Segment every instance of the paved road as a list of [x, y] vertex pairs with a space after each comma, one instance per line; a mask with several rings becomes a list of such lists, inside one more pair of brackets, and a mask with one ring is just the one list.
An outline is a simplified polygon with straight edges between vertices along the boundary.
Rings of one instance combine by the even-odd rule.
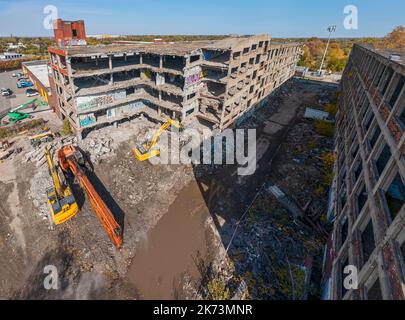
[[17, 81], [17, 78], [13, 78], [12, 75], [14, 73], [22, 72], [21, 70], [9, 71], [5, 72], [0, 70], [0, 88], [8, 88], [13, 91], [13, 95], [9, 97], [4, 97], [0, 95], [0, 113], [3, 111], [13, 107], [15, 107], [27, 102], [33, 98], [26, 97], [25, 92], [27, 88], [18, 89], [16, 85]]

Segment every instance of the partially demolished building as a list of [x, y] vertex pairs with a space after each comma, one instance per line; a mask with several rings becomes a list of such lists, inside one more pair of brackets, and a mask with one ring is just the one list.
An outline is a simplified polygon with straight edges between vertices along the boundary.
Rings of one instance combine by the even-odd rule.
[[391, 299], [405, 299], [405, 133], [405, 60], [403, 53], [364, 46], [355, 45], [353, 49], [343, 76], [337, 123], [336, 147], [337, 151], [335, 200], [334, 211], [336, 219], [332, 236], [326, 251], [324, 269], [324, 297], [328, 299], [366, 299], [370, 300]]
[[224, 129], [232, 125], [238, 117], [259, 103], [274, 90], [294, 75], [295, 67], [301, 53], [300, 44], [273, 44], [267, 34], [256, 36], [228, 38], [216, 41], [202, 41], [167, 43], [139, 43], [98, 46], [49, 47], [53, 89], [57, 98], [57, 113], [63, 119], [67, 118], [77, 134], [104, 124], [116, 124], [123, 120], [143, 113], [162, 122], [166, 116], [175, 119], [184, 124], [199, 123], [212, 128]]

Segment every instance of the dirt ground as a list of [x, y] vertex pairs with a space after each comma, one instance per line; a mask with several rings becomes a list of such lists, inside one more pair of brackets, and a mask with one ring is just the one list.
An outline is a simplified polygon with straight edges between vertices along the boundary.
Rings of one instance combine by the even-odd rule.
[[[285, 166], [296, 158], [282, 145], [295, 125], [311, 125], [310, 120], [301, 121], [305, 107], [321, 106], [319, 100], [332, 97], [334, 89], [304, 82], [288, 83], [265, 105], [238, 126], [245, 128], [256, 128], [259, 150], [258, 169], [253, 176], [243, 178], [233, 175], [235, 166], [216, 166], [154, 165], [134, 160], [132, 148], [144, 139], [147, 130], [159, 126], [139, 119], [121, 124], [119, 128], [107, 127], [91, 132], [79, 146], [88, 153], [96, 169], [90, 178], [112, 211], [124, 218], [124, 242], [121, 250], [115, 250], [80, 188], [74, 188], [81, 210], [74, 218], [60, 226], [51, 226], [47, 212], [45, 190], [52, 182], [46, 167], [26, 160], [30, 147], [22, 136], [18, 142], [25, 151], [0, 164], [0, 293], [0, 298], [35, 299], [163, 299], [184, 298], [201, 299], [213, 297], [212, 284], [217, 278], [224, 282], [233, 296], [253, 298], [292, 297], [275, 285], [273, 290], [263, 291], [273, 278], [280, 276], [263, 269], [263, 265], [268, 263], [268, 250], [272, 250], [276, 237], [286, 247], [285, 243], [300, 244], [295, 251], [288, 249], [289, 263], [294, 265], [298, 277], [308, 251], [304, 241], [315, 241], [312, 236], [305, 237], [304, 226], [298, 225], [294, 232], [303, 232], [302, 236], [292, 242], [277, 234], [283, 223], [290, 224], [292, 220], [277, 218], [284, 210], [273, 200], [266, 202], [272, 196], [263, 191], [263, 185], [276, 184], [303, 206], [311, 196], [311, 189], [305, 190], [300, 174], [288, 175], [293, 170]], [[59, 285], [58, 290], [45, 290], [43, 283], [45, 277], [44, 268], [52, 264], [58, 269]], [[237, 223], [246, 211], [253, 208], [257, 214], [246, 223]], [[273, 209], [274, 216], [269, 218], [253, 198]], [[279, 253], [269, 259], [286, 260], [285, 253]], [[265, 231], [274, 236], [271, 240], [261, 236]], [[301, 192], [305, 195], [301, 198], [294, 195]], [[313, 179], [321, 179], [318, 173]], [[254, 254], [257, 250], [265, 254]], [[314, 137], [321, 143], [321, 137]], [[308, 169], [314, 165], [308, 162]]]

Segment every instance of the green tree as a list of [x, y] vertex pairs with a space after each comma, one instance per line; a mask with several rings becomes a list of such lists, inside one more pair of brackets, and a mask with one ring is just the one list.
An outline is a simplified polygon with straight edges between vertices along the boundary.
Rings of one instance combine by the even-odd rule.
[[72, 134], [72, 131], [69, 120], [66, 118], [63, 120], [63, 124], [62, 135], [66, 136]]

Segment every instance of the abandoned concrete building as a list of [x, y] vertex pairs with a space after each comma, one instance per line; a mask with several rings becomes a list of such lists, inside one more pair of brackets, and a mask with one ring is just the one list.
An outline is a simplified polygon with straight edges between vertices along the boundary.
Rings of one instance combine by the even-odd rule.
[[57, 99], [57, 113], [63, 119], [67, 118], [76, 133], [81, 135], [83, 131], [107, 124], [117, 124], [121, 121], [138, 115], [142, 113], [161, 121], [166, 117], [177, 119], [184, 125], [198, 123], [211, 128], [225, 129], [233, 124], [235, 120], [251, 108], [257, 105], [277, 88], [294, 75], [295, 67], [301, 52], [300, 44], [283, 44], [272, 43], [269, 35], [227, 38], [216, 41], [202, 41], [167, 43], [138, 43], [114, 45], [96, 46], [50, 47], [49, 51], [51, 56], [50, 66], [52, 70], [53, 86]]
[[[324, 273], [324, 289], [328, 292], [323, 296], [328, 299], [404, 299], [405, 255], [405, 157], [405, 57], [399, 53], [355, 44], [343, 76], [337, 121], [336, 151], [337, 150], [335, 199], [334, 204], [335, 221], [332, 237], [325, 254]], [[344, 280], [352, 272], [344, 269], [349, 265], [356, 267], [358, 271], [358, 289], [347, 287]]]

